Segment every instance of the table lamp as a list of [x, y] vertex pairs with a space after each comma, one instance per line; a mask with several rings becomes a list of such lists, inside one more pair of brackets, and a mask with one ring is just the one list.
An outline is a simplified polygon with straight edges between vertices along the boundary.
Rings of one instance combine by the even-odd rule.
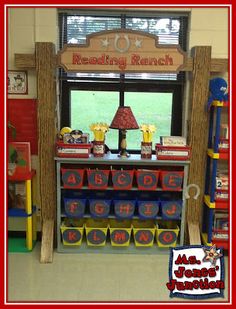
[[111, 123], [110, 128], [113, 129], [117, 129], [121, 130], [121, 142], [120, 147], [121, 149], [119, 154], [117, 155], [120, 157], [128, 157], [131, 155], [127, 152], [126, 147], [127, 147], [126, 138], [126, 130], [140, 129], [139, 128], [139, 127], [131, 109], [128, 105], [123, 107], [119, 107]]

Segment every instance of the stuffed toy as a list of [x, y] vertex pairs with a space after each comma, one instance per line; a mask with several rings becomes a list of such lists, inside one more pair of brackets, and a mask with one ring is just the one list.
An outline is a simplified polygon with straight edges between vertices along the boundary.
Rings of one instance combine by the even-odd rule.
[[225, 93], [227, 89], [227, 82], [222, 78], [215, 78], [210, 80], [209, 89], [211, 93], [211, 94], [208, 100], [207, 107], [208, 112], [210, 108], [212, 103], [214, 100], [221, 101], [228, 101], [228, 94], [225, 94]]

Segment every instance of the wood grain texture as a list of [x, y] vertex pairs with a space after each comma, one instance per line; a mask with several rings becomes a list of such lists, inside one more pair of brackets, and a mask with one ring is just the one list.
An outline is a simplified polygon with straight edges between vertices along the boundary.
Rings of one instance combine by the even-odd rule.
[[189, 242], [190, 245], [201, 245], [201, 241], [200, 232], [199, 223], [193, 222], [189, 222], [188, 225]]
[[41, 260], [47, 262], [46, 257], [50, 257], [52, 254], [53, 232], [48, 235], [44, 235], [48, 229], [45, 224], [49, 221], [52, 222], [55, 220], [56, 206], [56, 183], [54, 157], [55, 153], [56, 121], [56, 115], [55, 111], [56, 105], [55, 69], [54, 60], [55, 48], [53, 43], [40, 43], [36, 43], [36, 62], [37, 80], [38, 102], [38, 142], [39, 164], [39, 192], [41, 207], [43, 229], [42, 242], [41, 246], [42, 246], [41, 252], [45, 256], [41, 256]]
[[19, 69], [31, 69], [36, 67], [35, 55], [33, 54], [15, 54], [15, 66]]
[[[209, 85], [211, 61], [211, 47], [205, 46], [207, 47], [202, 46], [194, 48], [194, 54], [193, 71], [191, 93], [191, 99], [189, 115], [190, 115], [189, 130], [189, 144], [192, 148], [191, 161], [189, 169], [189, 173], [188, 184], [197, 184], [200, 188], [200, 195], [197, 200], [190, 198], [187, 203], [186, 222], [192, 222], [199, 223], [201, 220], [201, 216], [203, 199], [205, 179], [206, 156], [207, 150], [208, 126], [208, 113], [206, 110], [206, 105], [209, 93]], [[195, 235], [189, 235], [190, 240]]]
[[48, 220], [44, 220], [42, 226], [42, 238], [41, 251], [40, 262], [43, 263], [52, 263], [53, 259], [53, 253], [54, 227], [54, 220], [50, 220], [46, 219]]

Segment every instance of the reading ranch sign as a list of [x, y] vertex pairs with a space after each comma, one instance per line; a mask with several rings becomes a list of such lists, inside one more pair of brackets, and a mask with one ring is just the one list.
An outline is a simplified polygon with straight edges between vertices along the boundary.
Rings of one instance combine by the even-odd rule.
[[185, 55], [178, 45], [162, 45], [158, 44], [158, 37], [144, 32], [120, 29], [118, 30], [103, 31], [87, 36], [86, 44], [74, 45], [76, 44], [66, 44], [59, 53], [59, 66], [63, 67], [68, 72], [178, 72], [184, 64]]

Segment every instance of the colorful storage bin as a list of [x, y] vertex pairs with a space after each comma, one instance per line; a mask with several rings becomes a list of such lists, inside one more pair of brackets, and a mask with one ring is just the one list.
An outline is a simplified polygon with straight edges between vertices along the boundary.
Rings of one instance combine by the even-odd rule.
[[139, 190], [156, 190], [159, 176], [159, 171], [157, 170], [138, 170], [136, 171], [136, 175], [137, 185]]
[[112, 170], [112, 178], [113, 188], [116, 190], [130, 190], [132, 187], [133, 182], [134, 170]]
[[83, 184], [84, 170], [85, 169], [71, 169], [61, 168], [62, 177], [63, 187], [66, 188], [72, 189], [81, 188]]
[[154, 237], [156, 228], [154, 223], [153, 220], [133, 220], [132, 223], [133, 235], [136, 248], [137, 247], [149, 247], [153, 246]]
[[65, 212], [68, 217], [75, 218], [79, 218], [83, 217], [85, 210], [86, 203], [86, 199], [74, 198], [66, 198], [65, 196], [64, 201], [64, 206]]
[[148, 219], [153, 218], [155, 218], [157, 216], [159, 209], [159, 202], [157, 201], [138, 201], [138, 211], [140, 218]]
[[97, 199], [89, 199], [89, 207], [91, 215], [96, 218], [105, 218], [109, 216], [110, 210], [111, 200]]
[[87, 245], [90, 246], [103, 246], [106, 244], [106, 240], [108, 227], [108, 220], [106, 219], [88, 219], [85, 224], [86, 235], [87, 239]]
[[63, 244], [67, 246], [80, 246], [82, 241], [84, 230], [84, 221], [80, 219], [80, 220], [71, 219], [67, 219], [62, 223], [61, 228], [60, 226], [62, 236]]
[[91, 189], [98, 189], [98, 190], [102, 189], [106, 189], [108, 185], [109, 176], [110, 170], [93, 170], [87, 169], [87, 171], [88, 187]]
[[161, 186], [163, 190], [172, 191], [180, 191], [182, 190], [182, 186], [184, 173], [183, 171], [161, 171], [160, 176], [161, 182]]
[[175, 247], [176, 245], [177, 240], [179, 232], [179, 227], [171, 222], [167, 222], [163, 223], [159, 223], [157, 224], [156, 235], [156, 240], [159, 247]]
[[128, 219], [133, 217], [135, 209], [135, 200], [114, 200], [114, 211], [117, 218], [124, 219]]
[[180, 200], [170, 200], [168, 201], [161, 201], [161, 207], [162, 217], [163, 219], [172, 220], [180, 219], [181, 214], [182, 210], [182, 201]]
[[131, 221], [127, 220], [119, 220], [111, 219], [110, 218], [109, 223], [110, 238], [112, 246], [129, 246], [131, 233], [132, 228], [131, 225]]

